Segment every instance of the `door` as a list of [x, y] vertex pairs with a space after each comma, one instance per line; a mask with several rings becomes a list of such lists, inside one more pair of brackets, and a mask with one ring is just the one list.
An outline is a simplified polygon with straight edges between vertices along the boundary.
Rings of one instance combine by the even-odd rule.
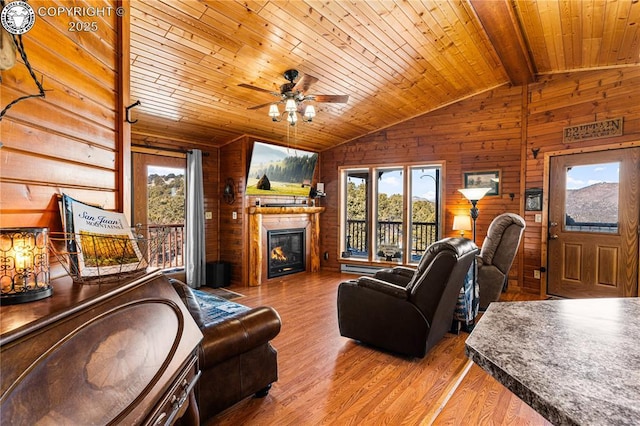
[[640, 147], [550, 157], [548, 264], [547, 294], [571, 298], [636, 296], [638, 289], [638, 274], [639, 254], [638, 241], [640, 209]]

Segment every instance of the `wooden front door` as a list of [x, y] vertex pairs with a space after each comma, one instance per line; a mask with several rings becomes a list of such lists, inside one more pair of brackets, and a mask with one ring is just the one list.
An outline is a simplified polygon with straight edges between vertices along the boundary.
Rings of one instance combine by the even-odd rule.
[[638, 274], [639, 254], [638, 241], [640, 209], [640, 147], [550, 157], [548, 264], [547, 294], [570, 298], [634, 296], [638, 294]]

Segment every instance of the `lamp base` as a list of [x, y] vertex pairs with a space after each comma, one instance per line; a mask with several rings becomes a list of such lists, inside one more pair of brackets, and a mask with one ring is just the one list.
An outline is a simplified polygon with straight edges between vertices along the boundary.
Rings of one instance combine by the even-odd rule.
[[35, 290], [31, 290], [24, 292], [2, 294], [0, 297], [0, 306], [5, 305], [10, 305], [22, 303], [26, 303], [35, 301], [43, 299], [51, 296], [53, 292], [53, 288], [50, 286], [42, 288]]

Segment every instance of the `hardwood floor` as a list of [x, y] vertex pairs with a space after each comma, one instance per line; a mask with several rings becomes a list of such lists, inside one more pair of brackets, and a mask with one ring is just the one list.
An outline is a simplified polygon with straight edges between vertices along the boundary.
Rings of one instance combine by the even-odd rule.
[[[265, 399], [248, 398], [219, 414], [208, 424], [215, 425], [355, 425], [375, 424], [402, 425], [483, 425], [549, 425], [547, 421], [481, 369], [464, 356], [464, 342], [468, 334], [462, 332], [458, 335], [449, 334], [423, 359], [404, 358], [362, 345], [339, 335], [336, 302], [338, 284], [353, 275], [326, 272], [313, 274], [298, 274], [256, 287], [232, 287], [228, 288], [246, 296], [235, 301], [248, 306], [271, 305], [278, 311], [282, 320], [282, 331], [272, 342], [278, 352], [279, 378]], [[522, 294], [511, 291], [503, 295], [510, 300], [536, 299], [535, 295]]]

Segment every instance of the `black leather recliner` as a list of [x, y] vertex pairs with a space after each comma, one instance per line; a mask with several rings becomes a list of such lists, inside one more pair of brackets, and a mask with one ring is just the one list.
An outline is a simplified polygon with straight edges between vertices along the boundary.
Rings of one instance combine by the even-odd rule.
[[372, 277], [364, 277], [343, 282], [339, 285], [337, 298], [339, 330], [342, 336], [351, 338], [376, 347], [400, 354], [416, 357], [423, 357], [450, 330], [456, 302], [465, 277], [478, 251], [477, 247], [472, 241], [462, 238], [446, 238], [431, 245], [424, 254], [417, 268], [413, 269], [401, 266], [380, 271]]

